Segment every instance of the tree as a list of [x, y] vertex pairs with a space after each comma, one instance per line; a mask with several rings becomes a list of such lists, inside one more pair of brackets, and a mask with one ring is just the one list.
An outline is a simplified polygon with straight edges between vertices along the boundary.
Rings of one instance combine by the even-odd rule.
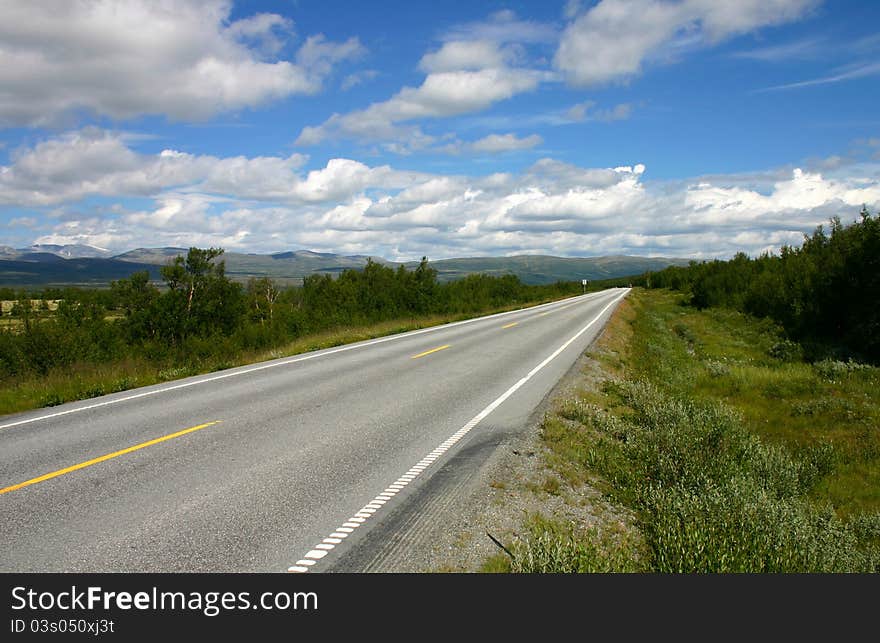
[[429, 266], [427, 257], [423, 256], [418, 266], [414, 272], [414, 276], [416, 295], [415, 308], [414, 312], [423, 314], [429, 312], [434, 304], [434, 297], [437, 284], [437, 270]]
[[248, 282], [246, 290], [248, 303], [251, 313], [251, 318], [263, 325], [267, 320], [271, 324], [274, 318], [274, 309], [281, 292], [276, 283], [268, 277], [263, 277], [258, 279], [251, 277]]
[[213, 262], [225, 251], [220, 248], [201, 249], [190, 247], [186, 259], [179, 256], [161, 269], [161, 275], [169, 290], [161, 298], [159, 311], [163, 318], [164, 333], [173, 341], [178, 342], [191, 334], [206, 336], [216, 332], [230, 333], [241, 323], [244, 312], [244, 301], [241, 285], [230, 281], [225, 274], [225, 262]]
[[111, 289], [116, 305], [122, 312], [124, 317], [123, 324], [130, 340], [135, 341], [155, 338], [158, 329], [156, 324], [155, 305], [159, 297], [159, 290], [150, 283], [150, 276], [148, 271], [141, 271], [132, 274], [129, 278], [111, 282]]

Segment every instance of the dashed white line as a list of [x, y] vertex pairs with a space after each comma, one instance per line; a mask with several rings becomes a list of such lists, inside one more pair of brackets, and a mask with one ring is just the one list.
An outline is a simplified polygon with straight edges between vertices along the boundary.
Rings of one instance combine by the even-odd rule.
[[[389, 486], [339, 527], [334, 532], [340, 532], [346, 529], [350, 531], [360, 526], [388, 501], [384, 496], [388, 490], [405, 485], [413, 480], [512, 395], [591, 327], [615, 304], [627, 294], [627, 290], [608, 304], [587, 324], [517, 382], [487, 406], [462, 427]], [[328, 554], [336, 546], [326, 538], [300, 560], [288, 568], [289, 573], [307, 573], [315, 562]]]

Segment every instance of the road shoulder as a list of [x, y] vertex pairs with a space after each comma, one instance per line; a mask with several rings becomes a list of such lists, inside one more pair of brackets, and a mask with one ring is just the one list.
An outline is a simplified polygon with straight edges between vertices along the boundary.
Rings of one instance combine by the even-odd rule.
[[604, 334], [604, 330], [554, 387], [532, 414], [525, 426], [516, 432], [497, 433], [481, 444], [476, 444], [447, 465], [450, 469], [415, 502], [421, 502], [417, 517], [407, 519], [403, 510], [397, 524], [390, 525], [384, 536], [385, 545], [379, 553], [359, 564], [363, 572], [406, 573], [445, 572], [459, 573], [478, 572], [492, 555], [502, 551], [492, 538], [508, 546], [521, 537], [524, 523], [530, 515], [539, 514], [580, 528], [611, 522], [618, 524], [629, 522], [630, 518], [604, 500], [602, 494], [590, 485], [571, 486], [549, 468], [545, 460], [546, 447], [541, 443], [541, 424], [546, 414], [577, 391], [594, 389], [607, 376], [590, 353]]

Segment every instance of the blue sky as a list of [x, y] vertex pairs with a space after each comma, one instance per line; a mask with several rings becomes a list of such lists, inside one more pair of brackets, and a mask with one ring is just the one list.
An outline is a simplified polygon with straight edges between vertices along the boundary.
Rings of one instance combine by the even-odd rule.
[[539, 2], [232, 2], [213, 0], [55, 3], [37, 0], [0, 5], [0, 244], [21, 247], [36, 243], [81, 243], [120, 252], [137, 247], [212, 245], [243, 252], [274, 252], [300, 248], [401, 259], [534, 253], [574, 256], [626, 254], [708, 258], [778, 250], [836, 215], [853, 221], [864, 203], [874, 212], [880, 205], [880, 31], [880, 2], [797, 0], [623, 0]]

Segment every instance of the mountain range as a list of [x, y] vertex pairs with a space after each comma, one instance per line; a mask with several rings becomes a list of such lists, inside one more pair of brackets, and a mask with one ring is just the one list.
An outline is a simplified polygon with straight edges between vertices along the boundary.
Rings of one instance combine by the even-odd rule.
[[[160, 269], [178, 255], [186, 256], [187, 248], [138, 248], [120, 254], [86, 245], [36, 245], [19, 249], [0, 245], [0, 285], [11, 287], [57, 286], [70, 285], [99, 287], [138, 271], [148, 270], [153, 280], [161, 280]], [[429, 260], [442, 282], [476, 273], [495, 275], [514, 274], [526, 283], [537, 284], [586, 279], [595, 280], [628, 276], [661, 269], [670, 265], [686, 265], [689, 259], [632, 256], [560, 257], [541, 255], [518, 255], [502, 257], [476, 257]], [[402, 264], [379, 257], [362, 255], [341, 255], [301, 250], [270, 254], [225, 252], [222, 256], [228, 277], [243, 282], [252, 277], [269, 277], [284, 285], [299, 285], [305, 276], [312, 274], [338, 274], [345, 270], [362, 268], [369, 259], [395, 268]], [[402, 262], [408, 268], [414, 268], [419, 262]]]

